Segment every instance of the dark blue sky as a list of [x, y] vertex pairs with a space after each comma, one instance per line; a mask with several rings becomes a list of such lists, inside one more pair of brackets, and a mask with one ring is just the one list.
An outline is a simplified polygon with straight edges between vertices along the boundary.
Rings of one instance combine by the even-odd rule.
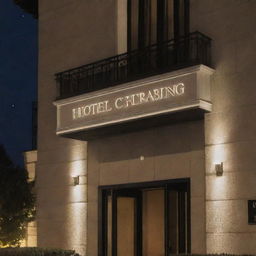
[[4, 144], [9, 155], [16, 164], [23, 165], [23, 157], [22, 152], [31, 149], [31, 131], [32, 101], [36, 100], [37, 82], [37, 21], [30, 15], [24, 12], [10, 0], [0, 0], [0, 144]]

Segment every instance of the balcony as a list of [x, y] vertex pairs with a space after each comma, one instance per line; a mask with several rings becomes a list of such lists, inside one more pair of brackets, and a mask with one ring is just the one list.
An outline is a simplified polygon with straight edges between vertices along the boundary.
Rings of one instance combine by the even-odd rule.
[[199, 64], [203, 64], [207, 66], [211, 66], [211, 58], [210, 53], [211, 43], [211, 39], [199, 32], [194, 32], [187, 36], [178, 38], [159, 44], [155, 44], [145, 48], [118, 55], [85, 65], [62, 72], [55, 74], [59, 93], [57, 99], [62, 99], [102, 89], [128, 82], [148, 77]]

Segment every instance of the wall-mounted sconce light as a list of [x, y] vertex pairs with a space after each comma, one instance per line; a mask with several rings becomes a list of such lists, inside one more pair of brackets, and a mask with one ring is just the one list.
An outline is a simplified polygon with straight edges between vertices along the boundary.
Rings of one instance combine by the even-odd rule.
[[74, 186], [79, 185], [79, 176], [74, 176], [73, 178], [72, 176], [72, 181]]
[[87, 184], [87, 176], [83, 174], [79, 175], [73, 176], [71, 176], [70, 181], [70, 185], [76, 186], [77, 185], [83, 185]]
[[140, 156], [139, 160], [140, 159], [142, 162], [144, 160], [144, 156]]
[[222, 162], [218, 164], [215, 164], [215, 168], [216, 176], [222, 176], [223, 174], [223, 162]]

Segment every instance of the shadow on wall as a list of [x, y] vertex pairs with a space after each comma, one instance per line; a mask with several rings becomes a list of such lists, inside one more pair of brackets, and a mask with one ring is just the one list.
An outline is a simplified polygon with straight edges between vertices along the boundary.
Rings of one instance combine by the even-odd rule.
[[[138, 158], [142, 156], [145, 157], [149, 157], [165, 155], [171, 155], [193, 151], [204, 150], [205, 141], [204, 136], [204, 120], [189, 122], [147, 130], [140, 132], [128, 133], [124, 135], [113, 136], [95, 141], [98, 148], [98, 158], [100, 163], [108, 162], [112, 162], [124, 160], [130, 160]], [[88, 145], [90, 146], [90, 141]]]

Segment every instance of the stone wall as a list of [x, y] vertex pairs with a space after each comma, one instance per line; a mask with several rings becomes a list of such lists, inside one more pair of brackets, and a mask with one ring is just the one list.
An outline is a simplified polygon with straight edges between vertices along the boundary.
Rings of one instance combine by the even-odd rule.
[[116, 54], [116, 3], [112, 0], [83, 1], [79, 0], [74, 1], [70, 0], [58, 1], [44, 0], [39, 2], [39, 53], [38, 118], [38, 153], [37, 176], [37, 210], [38, 232], [38, 246], [71, 249], [76, 249], [80, 254], [85, 254], [86, 248], [86, 214], [87, 210], [86, 185], [72, 186], [72, 176], [87, 174], [87, 146], [86, 142], [56, 137], [56, 109], [53, 103], [57, 96], [57, 92], [54, 74], [61, 71], [95, 61]]
[[[212, 113], [206, 115], [205, 123], [206, 155], [206, 183], [207, 253], [215, 253], [256, 254], [255, 242], [256, 236], [256, 226], [248, 225], [247, 212], [247, 200], [256, 198], [256, 188], [255, 184], [256, 176], [255, 162], [256, 128], [256, 103], [255, 99], [256, 91], [255, 83], [256, 79], [255, 65], [256, 59], [256, 53], [255, 49], [256, 41], [255, 25], [256, 21], [256, 1], [234, 0], [209, 0], [205, 1], [191, 0], [191, 30], [198, 30], [212, 38], [212, 57], [215, 70], [212, 81], [212, 97], [213, 109]], [[224, 172], [223, 177], [216, 177], [213, 164], [223, 162]]]

